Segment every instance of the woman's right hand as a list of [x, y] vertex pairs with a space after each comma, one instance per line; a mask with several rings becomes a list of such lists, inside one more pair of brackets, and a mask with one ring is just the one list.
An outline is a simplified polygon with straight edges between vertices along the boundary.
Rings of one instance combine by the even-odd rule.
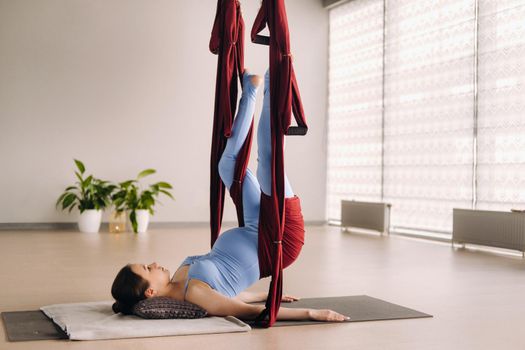
[[326, 309], [320, 309], [322, 310], [314, 309], [310, 309], [309, 312], [309, 317], [311, 320], [320, 321], [341, 321], [339, 322], [351, 320], [350, 319], [350, 317], [343, 315], [332, 310]]

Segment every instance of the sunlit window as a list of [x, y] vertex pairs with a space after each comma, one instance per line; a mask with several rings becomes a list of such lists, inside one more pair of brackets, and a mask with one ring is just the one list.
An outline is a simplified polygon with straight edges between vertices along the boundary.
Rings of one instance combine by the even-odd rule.
[[340, 200], [347, 199], [370, 201], [384, 201], [392, 204], [391, 222], [394, 227], [444, 232], [452, 232], [452, 208], [477, 208], [500, 210], [525, 207], [525, 0], [394, 0], [353, 0], [330, 10], [327, 214], [329, 220], [340, 220]]
[[371, 0], [369, 1], [353, 1], [330, 10], [329, 67], [329, 101], [328, 136], [327, 211], [329, 218], [340, 219], [340, 200], [349, 198], [367, 201], [377, 201], [381, 199], [382, 113], [383, 33], [383, 0]]
[[508, 210], [512, 208], [525, 209], [525, 7], [525, 1], [497, 0], [479, 0], [479, 26], [478, 115], [477, 208], [493, 210]]

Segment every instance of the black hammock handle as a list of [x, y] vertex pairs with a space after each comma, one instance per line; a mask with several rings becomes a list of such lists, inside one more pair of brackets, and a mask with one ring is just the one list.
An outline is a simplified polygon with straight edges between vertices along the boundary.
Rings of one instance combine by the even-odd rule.
[[259, 44], [261, 45], [265, 45], [269, 46], [270, 44], [270, 37], [268, 36], [260, 35], [256, 35], [254, 41], [253, 39], [253, 43]]
[[[307, 134], [308, 128], [305, 126], [290, 126], [287, 131], [286, 135], [291, 136], [303, 136]], [[258, 33], [253, 41], [253, 43], [262, 45], [266, 45], [269, 46], [270, 44], [270, 38], [269, 36], [259, 35]]]
[[303, 126], [290, 126], [286, 134], [288, 136], [303, 136], [307, 134], [307, 132], [308, 128]]

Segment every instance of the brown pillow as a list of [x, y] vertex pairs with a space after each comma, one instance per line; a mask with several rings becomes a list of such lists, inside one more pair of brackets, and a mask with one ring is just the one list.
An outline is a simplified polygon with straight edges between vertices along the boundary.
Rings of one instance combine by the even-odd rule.
[[186, 301], [181, 301], [167, 297], [154, 297], [142, 300], [133, 307], [133, 313], [140, 317], [148, 319], [177, 319], [175, 318], [186, 319], [202, 318], [207, 315], [207, 311], [196, 305]]

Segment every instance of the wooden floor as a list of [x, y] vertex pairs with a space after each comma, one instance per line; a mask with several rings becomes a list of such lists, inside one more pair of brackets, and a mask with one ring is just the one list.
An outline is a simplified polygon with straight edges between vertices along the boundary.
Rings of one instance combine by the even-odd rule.
[[[6, 340], [5, 331], [1, 326], [0, 349], [214, 349], [425, 349], [525, 349], [525, 260], [518, 255], [467, 249], [452, 249], [449, 244], [396, 236], [382, 237], [370, 234], [341, 232], [338, 227], [312, 226], [307, 228], [306, 244], [298, 261], [285, 271], [285, 291], [303, 297], [320, 297], [364, 294], [431, 314], [434, 318], [317, 325], [256, 329], [246, 333], [114, 340], [108, 341], [43, 341], [11, 343]], [[201, 254], [208, 251], [209, 233], [206, 227], [153, 230], [146, 234], [83, 234], [76, 232], [0, 232], [0, 311], [33, 310], [47, 304], [106, 300], [110, 299], [110, 285], [118, 269], [127, 262], [158, 262], [173, 271], [187, 255]], [[265, 278], [250, 290], [266, 290], [269, 282]]]

